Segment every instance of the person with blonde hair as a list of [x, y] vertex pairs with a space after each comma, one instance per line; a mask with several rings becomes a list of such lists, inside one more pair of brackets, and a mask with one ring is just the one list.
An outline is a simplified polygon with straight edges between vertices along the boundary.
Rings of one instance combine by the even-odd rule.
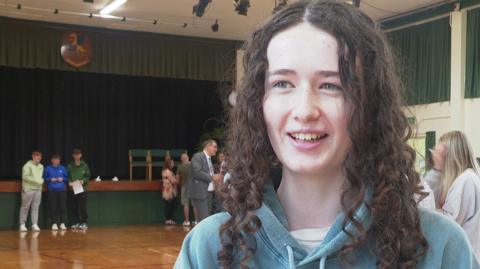
[[459, 131], [453, 131], [442, 135], [437, 146], [432, 152], [433, 164], [433, 168], [426, 174], [425, 179], [432, 189], [435, 196], [438, 210], [445, 215], [452, 217], [465, 231], [477, 258], [480, 258], [480, 179], [474, 161], [471, 148], [465, 135]]

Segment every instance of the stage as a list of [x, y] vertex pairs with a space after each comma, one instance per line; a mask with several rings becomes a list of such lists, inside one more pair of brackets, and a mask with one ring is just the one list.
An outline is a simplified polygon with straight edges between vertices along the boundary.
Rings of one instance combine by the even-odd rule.
[[45, 229], [38, 233], [21, 233], [17, 231], [0, 231], [0, 262], [2, 269], [11, 269], [15, 268], [28, 269], [91, 269], [110, 268], [121, 269], [128, 268], [161, 269], [172, 268], [180, 249], [182, 241], [190, 228], [185, 228], [180, 225], [169, 226], [163, 225], [140, 225], [138, 226], [94, 227], [84, 232], [79, 232], [70, 230], [54, 232]]

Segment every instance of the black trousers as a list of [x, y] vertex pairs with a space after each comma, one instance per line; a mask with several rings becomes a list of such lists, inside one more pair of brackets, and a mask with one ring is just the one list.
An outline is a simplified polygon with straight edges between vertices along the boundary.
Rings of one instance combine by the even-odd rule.
[[73, 196], [74, 210], [74, 221], [77, 223], [87, 223], [88, 216], [87, 209], [87, 194], [88, 193], [84, 192]]
[[60, 191], [56, 192], [52, 191], [48, 191], [48, 201], [51, 224], [58, 223], [65, 223], [66, 219], [66, 199], [67, 195], [66, 191]]
[[173, 220], [173, 216], [175, 211], [177, 202], [177, 198], [175, 198], [169, 201], [165, 200], [165, 220]]

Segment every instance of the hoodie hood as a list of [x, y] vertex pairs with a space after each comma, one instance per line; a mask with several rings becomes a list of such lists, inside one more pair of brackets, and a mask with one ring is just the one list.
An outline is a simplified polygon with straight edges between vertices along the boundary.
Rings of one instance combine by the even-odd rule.
[[[305, 266], [314, 261], [320, 261], [320, 269], [325, 268], [326, 259], [330, 256], [334, 256], [345, 244], [351, 242], [351, 238], [342, 229], [342, 225], [345, 216], [343, 212], [338, 215], [335, 220], [326, 236], [320, 245], [311, 253], [307, 253], [294, 238], [290, 236], [288, 229], [288, 223], [282, 207], [274, 189], [272, 185], [264, 185], [264, 202], [261, 207], [257, 212], [257, 216], [261, 219], [264, 229], [260, 232], [265, 234], [262, 238], [269, 238], [264, 243], [275, 253], [277, 257], [289, 265], [289, 269]], [[366, 230], [370, 227], [372, 220], [371, 214], [367, 207], [366, 202], [371, 199], [371, 191], [367, 190], [363, 204], [357, 210], [355, 214], [355, 218], [360, 221]], [[346, 231], [355, 236], [359, 234], [358, 230], [350, 221], [345, 227]]]

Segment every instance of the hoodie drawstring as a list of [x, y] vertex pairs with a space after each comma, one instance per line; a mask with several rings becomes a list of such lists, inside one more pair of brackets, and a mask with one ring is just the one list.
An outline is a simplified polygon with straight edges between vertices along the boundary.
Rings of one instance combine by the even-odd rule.
[[323, 256], [320, 261], [319, 269], [325, 269], [326, 257], [327, 256]]
[[[289, 269], [293, 269], [297, 268], [295, 266], [294, 255], [293, 250], [291, 246], [287, 245], [286, 247], [287, 249], [288, 257]], [[324, 256], [320, 258], [319, 269], [325, 269], [326, 259], [328, 257]]]
[[291, 246], [288, 245], [286, 246], [288, 255], [289, 269], [295, 269], [295, 265], [294, 258], [293, 250]]

